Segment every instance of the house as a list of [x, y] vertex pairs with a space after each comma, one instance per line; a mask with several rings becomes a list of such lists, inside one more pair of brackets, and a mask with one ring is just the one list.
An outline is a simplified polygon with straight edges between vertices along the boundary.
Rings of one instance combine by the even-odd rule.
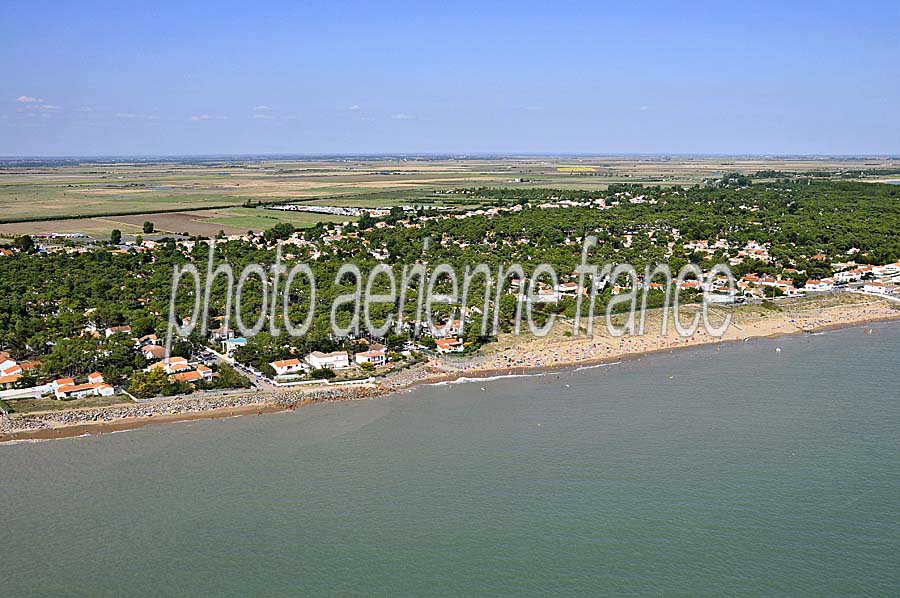
[[225, 339], [221, 341], [222, 351], [226, 356], [231, 357], [237, 348], [246, 346], [248, 341], [243, 337], [237, 337], [233, 338]]
[[387, 354], [386, 348], [382, 345], [372, 345], [369, 350], [361, 352], [355, 354], [354, 359], [357, 364], [361, 365], [365, 363], [369, 363], [376, 367], [384, 365], [387, 361], [386, 352]]
[[162, 362], [162, 366], [167, 374], [171, 374], [192, 369], [184, 357], [170, 357]]
[[158, 360], [164, 358], [166, 352], [164, 347], [159, 345], [152, 344], [141, 347], [140, 351], [144, 355], [146, 359], [151, 360]]
[[0, 375], [7, 376], [14, 375], [22, 373], [23, 369], [20, 365], [16, 364], [11, 367], [5, 368], [0, 368]]
[[821, 280], [813, 279], [809, 279], [804, 286], [804, 290], [811, 291], [829, 291], [833, 290], [833, 280], [827, 278]]
[[50, 384], [51, 389], [55, 391], [61, 387], [74, 385], [74, 379], [70, 377], [68, 378], [63, 378], [54, 380]]
[[891, 294], [895, 287], [886, 283], [875, 281], [868, 282], [863, 285], [862, 290], [867, 293], [886, 295]]
[[104, 382], [104, 375], [100, 372], [94, 372], [89, 374], [87, 378], [89, 383], [99, 384]]
[[533, 300], [537, 303], [555, 303], [559, 301], [560, 297], [560, 293], [550, 288], [540, 288], [534, 295]]
[[462, 333], [463, 328], [463, 324], [461, 320], [455, 319], [442, 324], [436, 325], [432, 324], [430, 328], [433, 337], [437, 338], [449, 336], [455, 336]]
[[303, 365], [299, 358], [290, 358], [292, 359], [278, 360], [270, 363], [276, 374], [280, 376], [283, 375], [292, 374], [302, 370]]
[[55, 389], [55, 396], [59, 399], [83, 398], [89, 396], [112, 396], [115, 392], [112, 386], [104, 383], [89, 383], [80, 384], [70, 384], [61, 386]]
[[10, 388], [21, 378], [21, 374], [15, 374], [11, 375], [0, 375], [0, 388]]
[[204, 365], [198, 365], [195, 370], [200, 374], [203, 379], [210, 379], [213, 377], [214, 373], [212, 369]]
[[197, 371], [189, 371], [185, 372], [182, 372], [170, 375], [168, 378], [171, 382], [182, 381], [190, 383], [194, 383], [202, 380], [203, 376], [201, 372]]
[[10, 356], [7, 352], [0, 352], [0, 370], [7, 369], [16, 366], [17, 362], [13, 359]]
[[463, 344], [461, 340], [454, 338], [435, 339], [437, 353], [444, 354], [454, 352], [463, 352]]
[[309, 354], [306, 359], [307, 363], [314, 369], [321, 369], [325, 368], [334, 370], [341, 369], [345, 369], [350, 367], [349, 356], [346, 351], [337, 351], [328, 354], [316, 351]]
[[859, 268], [855, 268], [853, 269], [841, 272], [835, 274], [834, 278], [839, 282], [852, 282], [856, 281], [861, 280], [865, 273], [865, 271]]
[[149, 334], [140, 338], [138, 341], [139, 346], [142, 347], [152, 345], [156, 346], [160, 344], [159, 340], [156, 334]]
[[574, 282], [568, 282], [559, 284], [556, 289], [560, 296], [566, 296], [575, 297], [578, 292], [579, 288], [578, 283]]
[[108, 338], [114, 334], [120, 333], [131, 334], [131, 327], [127, 325], [124, 326], [120, 326], [110, 327], [106, 328], [105, 332], [105, 336]]

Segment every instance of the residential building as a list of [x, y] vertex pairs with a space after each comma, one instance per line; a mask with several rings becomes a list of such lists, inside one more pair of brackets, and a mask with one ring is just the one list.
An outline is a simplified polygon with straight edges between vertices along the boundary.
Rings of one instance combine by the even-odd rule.
[[325, 368], [334, 370], [350, 368], [349, 356], [346, 351], [338, 351], [330, 353], [325, 353], [316, 351], [309, 354], [306, 359], [307, 363], [314, 369], [321, 369]]
[[444, 354], [454, 352], [463, 352], [463, 344], [460, 339], [452, 338], [435, 339], [437, 353]]
[[365, 363], [369, 363], [376, 367], [384, 365], [387, 361], [387, 352], [385, 346], [376, 344], [371, 346], [369, 350], [361, 352], [355, 354], [354, 358], [356, 363], [360, 365]]
[[120, 333], [131, 334], [131, 327], [127, 325], [124, 326], [120, 326], [110, 327], [106, 328], [105, 332], [105, 336], [108, 338], [114, 334]]
[[291, 358], [284, 360], [278, 360], [270, 363], [277, 376], [292, 374], [302, 370], [303, 365], [299, 358]]

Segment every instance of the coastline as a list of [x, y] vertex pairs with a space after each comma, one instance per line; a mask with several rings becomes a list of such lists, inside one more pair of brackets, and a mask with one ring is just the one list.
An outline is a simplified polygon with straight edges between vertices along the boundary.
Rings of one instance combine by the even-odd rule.
[[[308, 391], [289, 391], [262, 395], [250, 394], [224, 400], [173, 399], [152, 405], [126, 405], [78, 410], [95, 418], [65, 423], [66, 415], [70, 416], [77, 410], [65, 410], [29, 415], [20, 419], [39, 417], [49, 425], [0, 431], [0, 444], [48, 440], [99, 435], [137, 429], [150, 425], [273, 413], [290, 410], [313, 403], [368, 399], [396, 393], [421, 385], [450, 383], [464, 378], [474, 380], [505, 376], [533, 375], [582, 367], [595, 367], [623, 361], [630, 361], [654, 354], [721, 343], [740, 342], [756, 338], [769, 338], [822, 332], [883, 322], [900, 320], [900, 309], [882, 303], [879, 309], [859, 309], [860, 303], [820, 308], [817, 316], [806, 321], [794, 314], [773, 313], [765, 327], [754, 321], [734, 323], [723, 337], [717, 338], [703, 334], [684, 339], [655, 336], [651, 330], [643, 337], [627, 337], [639, 345], [639, 350], [633, 350], [623, 337], [614, 342], [608, 336], [589, 339], [578, 338], [546, 342], [530, 341], [538, 348], [516, 347], [478, 358], [476, 362], [461, 366], [433, 360], [385, 378], [381, 384]], [[116, 410], [146, 411], [149, 407], [160, 412], [141, 416], [115, 417]], [[822, 318], [821, 309], [840, 309], [832, 318]], [[592, 355], [574, 359], [564, 358], [573, 355], [579, 356]], [[597, 346], [607, 350], [597, 355]], [[860, 305], [869, 306], [877, 302], [871, 301]], [[647, 341], [647, 337], [656, 339], [655, 343]]]

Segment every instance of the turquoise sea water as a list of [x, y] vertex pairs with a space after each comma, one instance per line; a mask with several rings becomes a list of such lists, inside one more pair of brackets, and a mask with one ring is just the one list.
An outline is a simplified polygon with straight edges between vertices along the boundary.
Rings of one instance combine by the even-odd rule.
[[825, 596], [900, 595], [900, 324], [878, 324], [870, 335], [861, 328], [689, 350], [609, 366], [542, 376], [429, 387], [373, 401], [313, 406], [288, 413], [152, 427], [100, 437], [0, 446], [1, 563], [0, 596], [602, 596]]

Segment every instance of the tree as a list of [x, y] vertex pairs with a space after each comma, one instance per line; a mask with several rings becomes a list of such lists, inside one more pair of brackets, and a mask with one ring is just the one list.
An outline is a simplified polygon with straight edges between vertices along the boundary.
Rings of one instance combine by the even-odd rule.
[[23, 235], [15, 238], [14, 241], [14, 246], [20, 251], [24, 253], [31, 253], [34, 249], [34, 242], [31, 236], [27, 235]]
[[206, 387], [211, 388], [248, 388], [251, 386], [249, 379], [239, 373], [230, 365], [221, 364], [218, 368], [216, 375], [210, 382], [206, 383]]
[[313, 369], [310, 373], [311, 378], [316, 379], [333, 379], [336, 375], [334, 371], [328, 368], [320, 368], [318, 369]]
[[112, 244], [117, 245], [121, 242], [122, 235], [120, 229], [113, 229], [111, 232], [110, 240]]
[[364, 212], [361, 216], [358, 221], [358, 228], [362, 230], [366, 230], [373, 227], [375, 221], [368, 212]]
[[154, 224], [152, 221], [144, 221], [143, 226], [142, 230], [144, 234], [149, 234], [153, 233], [155, 229]]

